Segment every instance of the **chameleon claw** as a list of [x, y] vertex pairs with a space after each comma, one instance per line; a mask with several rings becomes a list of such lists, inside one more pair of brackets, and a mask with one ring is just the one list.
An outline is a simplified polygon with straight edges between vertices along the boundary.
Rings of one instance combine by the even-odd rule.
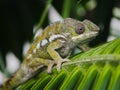
[[54, 61], [51, 61], [48, 66], [47, 71], [49, 73], [53, 72], [52, 71], [52, 68], [54, 65], [55, 64]]
[[62, 63], [70, 61], [69, 59], [61, 59], [63, 60], [59, 60], [56, 64], [57, 64], [56, 68], [57, 66], [57, 71], [60, 71], [62, 64]]

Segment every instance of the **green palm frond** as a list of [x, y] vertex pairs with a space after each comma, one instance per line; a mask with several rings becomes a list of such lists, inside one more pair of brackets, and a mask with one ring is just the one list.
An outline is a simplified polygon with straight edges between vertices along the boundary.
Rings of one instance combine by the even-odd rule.
[[[19, 87], [20, 90], [58, 90], [58, 89], [61, 90], [119, 90], [120, 88], [120, 49], [120, 38], [117, 39], [112, 41], [105, 44], [99, 46], [88, 51], [87, 52], [78, 54], [70, 58], [71, 60], [71, 62], [67, 62], [62, 65], [62, 70], [59, 72], [58, 73], [54, 67], [53, 72], [52, 74], [49, 74], [45, 71], [41, 72], [37, 77], [38, 78], [33, 78], [24, 84]], [[100, 58], [95, 58], [98, 57]], [[105, 59], [102, 59], [103, 58]]]

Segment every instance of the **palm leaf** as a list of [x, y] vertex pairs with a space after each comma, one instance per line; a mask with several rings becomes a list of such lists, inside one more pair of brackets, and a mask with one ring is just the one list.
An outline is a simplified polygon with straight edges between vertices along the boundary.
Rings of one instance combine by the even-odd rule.
[[[84, 53], [80, 53], [76, 55], [71, 57], [71, 62], [67, 62], [62, 65], [62, 68], [60, 72], [57, 72], [55, 68], [53, 69], [53, 73], [51, 74], [49, 74], [45, 71], [41, 72], [36, 78], [33, 78], [24, 84], [19, 87], [20, 90], [58, 90], [58, 89], [63, 90], [102, 90], [119, 90], [120, 88], [120, 63], [119, 65], [120, 59], [120, 47], [119, 42], [120, 44], [120, 38], [117, 39], [112, 41], [105, 44], [99, 46], [88, 51]], [[96, 56], [101, 56], [99, 55], [103, 56], [97, 59], [94, 60], [95, 57], [96, 59]], [[105, 59], [100, 59], [102, 58], [107, 55], [110, 57], [108, 57], [104, 60]], [[112, 57], [115, 56], [115, 58]]]

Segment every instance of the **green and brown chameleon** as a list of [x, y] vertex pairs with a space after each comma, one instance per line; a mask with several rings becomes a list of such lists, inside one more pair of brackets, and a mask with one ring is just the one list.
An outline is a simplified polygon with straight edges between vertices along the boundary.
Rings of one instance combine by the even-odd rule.
[[15, 73], [15, 75], [6, 81], [3, 86], [3, 90], [11, 90], [15, 88], [19, 85], [23, 83], [29, 79], [33, 76], [44, 67], [47, 66], [47, 72], [50, 73], [52, 72], [52, 68], [55, 64], [58, 71], [59, 71], [63, 62], [69, 61], [68, 57], [69, 57], [72, 50], [74, 48], [77, 46], [81, 46], [84, 45], [97, 36], [98, 34], [99, 29], [95, 24], [88, 20], [84, 20], [83, 22], [70, 18], [67, 18], [63, 20], [65, 21], [60, 22], [60, 21], [54, 23], [45, 28], [45, 29], [42, 34], [42, 35], [37, 36], [27, 53], [19, 70]]

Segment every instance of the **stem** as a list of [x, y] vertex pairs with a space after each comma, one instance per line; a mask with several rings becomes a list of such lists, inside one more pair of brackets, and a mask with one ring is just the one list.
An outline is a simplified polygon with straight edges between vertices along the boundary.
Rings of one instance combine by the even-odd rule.
[[43, 23], [47, 13], [49, 9], [50, 3], [51, 5], [52, 0], [47, 0], [47, 2], [44, 10], [42, 14], [38, 24], [36, 29], [35, 32], [41, 27]]
[[62, 17], [64, 18], [69, 17], [70, 12], [71, 0], [64, 0], [64, 3], [62, 13]]

